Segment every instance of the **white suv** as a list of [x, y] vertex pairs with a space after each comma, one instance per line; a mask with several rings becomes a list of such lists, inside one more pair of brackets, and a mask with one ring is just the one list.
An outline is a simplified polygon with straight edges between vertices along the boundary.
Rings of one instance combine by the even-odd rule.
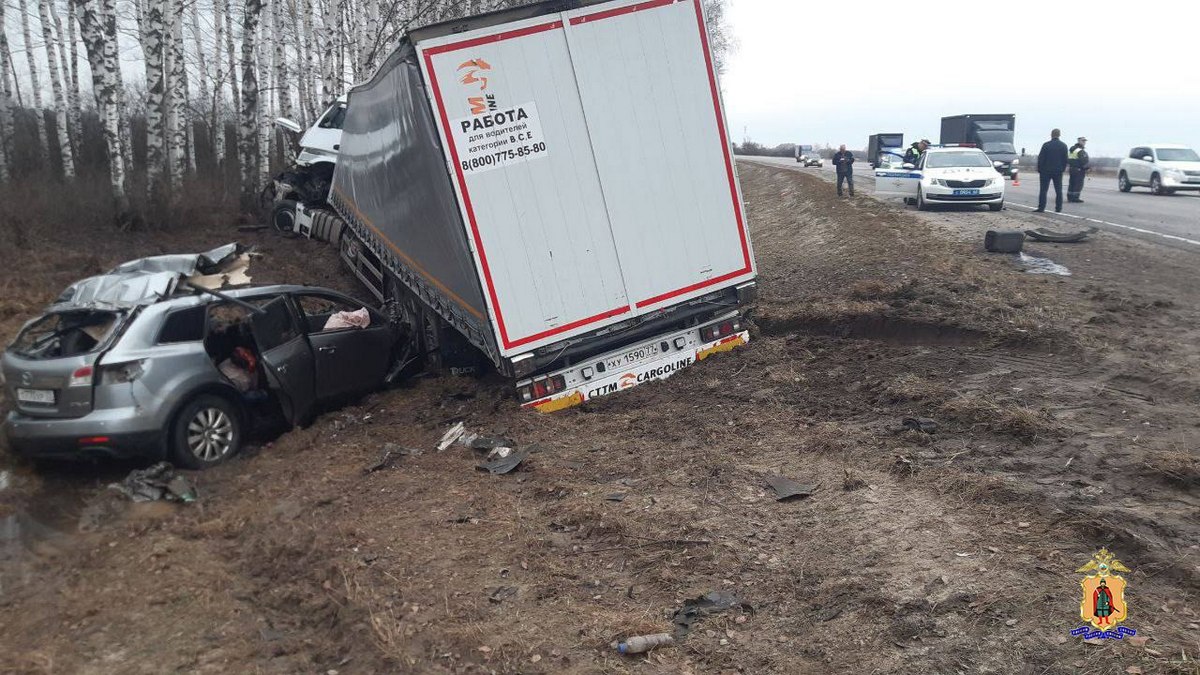
[[1158, 195], [1171, 194], [1179, 190], [1191, 190], [1200, 191], [1200, 159], [1195, 150], [1181, 145], [1160, 144], [1134, 147], [1127, 158], [1122, 159], [1119, 169], [1118, 186], [1121, 191], [1128, 192], [1135, 186], [1145, 186], [1150, 188], [1151, 192]]

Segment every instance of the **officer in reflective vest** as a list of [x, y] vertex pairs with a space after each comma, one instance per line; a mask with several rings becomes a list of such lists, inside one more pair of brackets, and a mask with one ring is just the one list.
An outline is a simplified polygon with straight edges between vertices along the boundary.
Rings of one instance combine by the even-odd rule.
[[1080, 196], [1084, 186], [1086, 173], [1089, 169], [1089, 157], [1085, 149], [1087, 138], [1079, 137], [1076, 144], [1071, 147], [1068, 154], [1069, 174], [1069, 180], [1067, 196], [1069, 202], [1082, 203]]

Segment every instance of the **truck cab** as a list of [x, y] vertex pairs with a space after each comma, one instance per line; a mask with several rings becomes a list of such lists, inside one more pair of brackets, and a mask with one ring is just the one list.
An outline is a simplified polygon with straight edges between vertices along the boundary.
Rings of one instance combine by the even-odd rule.
[[879, 133], [869, 136], [868, 145], [868, 162], [871, 168], [888, 167], [900, 167], [904, 156], [904, 137], [902, 133]]
[[294, 224], [294, 216], [288, 212], [294, 207], [293, 202], [316, 208], [326, 204], [340, 147], [347, 110], [347, 96], [343, 95], [326, 108], [309, 129], [305, 130], [295, 121], [285, 118], [276, 118], [275, 125], [299, 137], [297, 156], [294, 165], [275, 178], [275, 199], [278, 213], [271, 215], [277, 229], [290, 231]]

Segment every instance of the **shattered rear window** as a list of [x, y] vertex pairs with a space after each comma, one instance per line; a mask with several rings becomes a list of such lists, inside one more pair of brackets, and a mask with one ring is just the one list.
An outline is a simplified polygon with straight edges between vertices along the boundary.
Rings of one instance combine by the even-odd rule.
[[89, 353], [96, 350], [108, 340], [119, 323], [120, 313], [105, 311], [72, 311], [47, 314], [25, 327], [11, 346], [11, 350], [19, 356], [32, 359], [49, 359], [70, 357]]

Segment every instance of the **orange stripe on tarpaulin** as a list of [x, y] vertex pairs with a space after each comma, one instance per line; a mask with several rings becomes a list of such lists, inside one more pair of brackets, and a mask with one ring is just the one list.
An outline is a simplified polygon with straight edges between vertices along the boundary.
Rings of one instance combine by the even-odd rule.
[[377, 228], [373, 225], [368, 217], [359, 210], [355, 203], [340, 190], [334, 190], [338, 195], [363, 224], [375, 233], [385, 245], [398, 255], [428, 281], [446, 294], [464, 309], [480, 320], [486, 321], [486, 317], [428, 272], [417, 262], [396, 245]]

